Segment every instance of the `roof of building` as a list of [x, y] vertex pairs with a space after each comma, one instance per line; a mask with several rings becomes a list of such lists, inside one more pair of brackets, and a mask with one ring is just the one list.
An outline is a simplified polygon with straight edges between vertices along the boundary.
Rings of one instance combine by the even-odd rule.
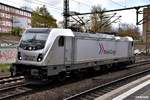
[[30, 13], [33, 13], [30, 11], [22, 9], [9, 5], [5, 4], [0, 2], [0, 5], [2, 5], [13, 8], [19, 10]]

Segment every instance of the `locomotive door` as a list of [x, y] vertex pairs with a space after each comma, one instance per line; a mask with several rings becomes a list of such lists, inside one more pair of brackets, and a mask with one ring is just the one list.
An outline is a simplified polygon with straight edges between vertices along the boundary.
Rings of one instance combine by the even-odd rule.
[[72, 46], [73, 48], [72, 43], [72, 39], [74, 38], [70, 37], [65, 37], [65, 46], [64, 50], [65, 48], [64, 52], [65, 50], [64, 55], [64, 62], [65, 66], [70, 66], [72, 64], [73, 50]]

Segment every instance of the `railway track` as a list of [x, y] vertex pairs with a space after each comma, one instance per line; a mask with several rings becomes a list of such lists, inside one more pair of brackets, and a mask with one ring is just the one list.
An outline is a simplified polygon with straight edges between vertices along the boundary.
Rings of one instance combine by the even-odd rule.
[[130, 68], [142, 65], [150, 64], [150, 59], [146, 59], [148, 60], [140, 60], [135, 62], [137, 63], [129, 65], [125, 68]]
[[[116, 88], [118, 88], [114, 85], [111, 84], [115, 84], [115, 82], [123, 80], [123, 78], [109, 83], [104, 84], [100, 86], [90, 89], [78, 94], [65, 98], [64, 100], [80, 100], [80, 97], [84, 98], [86, 100], [91, 100], [89, 99], [93, 100], [93, 98], [96, 98], [94, 97], [99, 96]], [[9, 86], [4, 88], [0, 88], [0, 100], [13, 98], [14, 97], [22, 96], [27, 93], [32, 93], [32, 92], [37, 90], [30, 88], [29, 88], [26, 86], [30, 84], [26, 84], [22, 82], [23, 83], [12, 85], [14, 86]], [[9, 82], [13, 82], [11, 80], [15, 79], [16, 81], [20, 79], [22, 80], [25, 78], [22, 76], [18, 77], [6, 77], [0, 78], [0, 83], [4, 84]], [[130, 68], [137, 66], [143, 65], [150, 64], [150, 60], [144, 61], [144, 60], [139, 62], [135, 62], [137, 63], [129, 66], [127, 67]], [[99, 91], [99, 89], [102, 90], [100, 95], [100, 91], [98, 94], [94, 91], [97, 90]], [[113, 86], [109, 88], [108, 85]], [[141, 71], [141, 74], [145, 72], [146, 71], [142, 72]], [[136, 74], [139, 75], [140, 73]], [[134, 76], [133, 74], [132, 78]], [[119, 86], [118, 84], [117, 86]], [[108, 88], [106, 88], [107, 86]], [[82, 98], [81, 100], [83, 100]]]
[[13, 97], [21, 95], [29, 92], [33, 90], [32, 89], [25, 87], [29, 84], [22, 83], [22, 84], [8, 87], [4, 88], [1, 88], [0, 91], [0, 100], [8, 100]]
[[1, 77], [0, 80], [0, 89], [4, 87], [12, 86], [13, 85], [20, 84], [24, 82], [24, 78], [25, 77], [21, 76], [14, 77], [8, 76], [4, 77]]
[[[21, 92], [21, 87], [25, 86], [28, 84], [24, 84], [24, 78], [25, 77], [21, 76], [14, 77], [8, 76], [5, 77], [1, 77], [0, 80], [0, 100], [12, 97], [14, 95], [14, 96], [20, 92], [17, 92], [17, 90]], [[14, 92], [15, 94], [13, 94]]]
[[[132, 74], [128, 76], [123, 77], [119, 79], [106, 83], [100, 85], [89, 89], [76, 94], [72, 95], [68, 97], [64, 98], [64, 100], [93, 100], [98, 97], [104, 95], [104, 94], [109, 92], [115, 89], [135, 80], [148, 74], [150, 74], [150, 69], [148, 69], [146, 70]], [[148, 61], [141, 61], [143, 62], [139, 62], [133, 65], [128, 66], [128, 68], [129, 68], [142, 65], [149, 64], [150, 64], [150, 62]]]

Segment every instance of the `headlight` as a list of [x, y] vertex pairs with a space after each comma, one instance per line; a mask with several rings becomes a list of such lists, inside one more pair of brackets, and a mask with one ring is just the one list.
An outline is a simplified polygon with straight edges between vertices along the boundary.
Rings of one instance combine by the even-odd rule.
[[43, 57], [42, 53], [41, 55], [40, 53], [37, 58], [38, 63], [39, 62], [42, 61]]
[[17, 55], [18, 59], [18, 60], [22, 60], [21, 53], [22, 52], [18, 52], [18, 57]]

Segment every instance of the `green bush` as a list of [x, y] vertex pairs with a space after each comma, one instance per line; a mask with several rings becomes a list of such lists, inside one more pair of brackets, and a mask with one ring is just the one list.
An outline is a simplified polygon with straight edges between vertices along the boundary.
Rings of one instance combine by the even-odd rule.
[[15, 36], [19, 36], [20, 34], [23, 30], [22, 29], [18, 27], [14, 27], [11, 32], [11, 34]]
[[10, 67], [10, 64], [0, 64], [0, 72], [8, 72]]

